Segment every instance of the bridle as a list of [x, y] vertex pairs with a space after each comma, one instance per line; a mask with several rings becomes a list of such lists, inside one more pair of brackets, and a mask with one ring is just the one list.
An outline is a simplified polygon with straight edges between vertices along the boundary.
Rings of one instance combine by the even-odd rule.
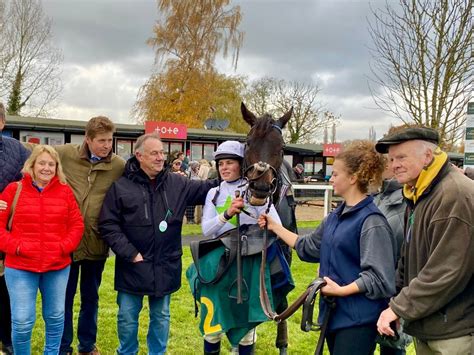
[[[278, 176], [277, 172], [275, 168], [269, 164], [265, 162], [260, 161], [245, 168], [243, 173], [243, 177], [244, 183], [240, 186], [242, 187], [246, 186], [244, 193], [246, 200], [252, 205], [264, 205], [266, 200], [269, 207], [273, 201], [273, 196], [278, 186]], [[255, 183], [267, 173], [270, 171], [273, 175], [268, 191], [264, 191], [256, 189]], [[248, 174], [253, 171], [258, 173], [254, 176], [249, 179]], [[257, 190], [261, 196], [257, 197], [254, 196]]]
[[[242, 187], [246, 186], [244, 193], [247, 201], [253, 205], [264, 205], [266, 200], [268, 203], [267, 213], [273, 201], [273, 196], [278, 187], [278, 181], [279, 175], [276, 168], [264, 161], [259, 161], [248, 166], [244, 157], [242, 174], [245, 183], [239, 186]], [[266, 174], [270, 172], [273, 175], [267, 191], [263, 191], [256, 188], [255, 184], [259, 180]], [[282, 136], [282, 129], [277, 125], [272, 123], [271, 127], [277, 130]], [[248, 147], [247, 143], [243, 152], [247, 152]], [[255, 196], [255, 192], [259, 192], [259, 196]], [[254, 175], [251, 177], [248, 175]]]

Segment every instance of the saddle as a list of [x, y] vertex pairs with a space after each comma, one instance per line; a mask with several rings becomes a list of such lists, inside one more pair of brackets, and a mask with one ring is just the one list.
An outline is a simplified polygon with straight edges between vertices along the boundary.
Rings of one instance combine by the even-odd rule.
[[224, 233], [217, 238], [224, 244], [227, 249], [237, 249], [237, 241], [240, 236], [241, 244], [241, 256], [247, 256], [261, 253], [264, 248], [268, 248], [276, 239], [276, 235], [273, 233], [269, 234], [268, 238], [267, 245], [264, 245], [263, 234], [263, 230], [256, 224], [251, 225], [241, 225], [238, 229], [236, 228]]
[[[191, 242], [190, 246], [191, 252], [196, 269], [199, 281], [203, 284], [213, 284], [218, 282], [236, 259], [238, 253], [237, 248], [238, 242], [240, 238], [240, 255], [243, 257], [254, 255], [260, 253], [276, 241], [276, 236], [273, 232], [268, 234], [266, 245], [264, 245], [263, 230], [256, 224], [250, 225], [240, 225], [239, 228], [232, 229], [220, 235], [217, 238]], [[215, 276], [211, 280], [207, 280], [202, 277], [199, 266], [199, 259], [211, 251], [223, 245], [227, 249], [221, 258]]]

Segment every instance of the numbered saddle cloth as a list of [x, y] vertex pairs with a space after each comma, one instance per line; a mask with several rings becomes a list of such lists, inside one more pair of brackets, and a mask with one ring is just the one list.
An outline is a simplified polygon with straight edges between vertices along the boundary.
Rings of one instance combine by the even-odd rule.
[[[243, 304], [236, 303], [237, 288], [236, 280], [237, 276], [236, 262], [232, 263], [225, 274], [214, 284], [201, 284], [197, 275], [195, 265], [191, 264], [186, 273], [193, 295], [200, 304], [200, 330], [203, 335], [226, 333], [232, 345], [236, 346], [247, 332], [261, 323], [268, 320], [261, 307], [259, 296], [259, 277], [261, 258], [261, 254], [242, 257], [242, 272], [244, 281], [242, 286]], [[268, 252], [269, 256], [265, 270], [265, 279], [268, 290], [272, 290], [269, 296], [274, 308], [280, 303], [294, 286], [288, 266], [281, 252], [277, 243], [270, 245]], [[216, 274], [219, 262], [229, 251], [223, 245], [201, 256], [199, 261], [201, 275], [206, 279], [212, 279]]]

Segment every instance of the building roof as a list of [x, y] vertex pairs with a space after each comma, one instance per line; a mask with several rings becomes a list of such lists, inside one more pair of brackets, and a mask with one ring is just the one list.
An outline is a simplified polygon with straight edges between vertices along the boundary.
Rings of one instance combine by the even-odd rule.
[[[72, 133], [83, 134], [87, 121], [33, 117], [11, 116], [7, 116], [6, 128], [29, 129], [56, 132], [62, 132], [66, 131]], [[231, 139], [243, 142], [246, 138], [246, 134], [225, 131], [191, 128], [187, 128], [188, 139], [197, 140], [215, 140], [222, 141]], [[322, 152], [324, 147], [320, 144], [288, 144], [284, 147], [286, 152], [294, 152], [303, 155], [314, 155]], [[128, 124], [116, 123], [116, 136], [131, 136], [135, 137], [144, 133], [145, 129], [144, 124]]]

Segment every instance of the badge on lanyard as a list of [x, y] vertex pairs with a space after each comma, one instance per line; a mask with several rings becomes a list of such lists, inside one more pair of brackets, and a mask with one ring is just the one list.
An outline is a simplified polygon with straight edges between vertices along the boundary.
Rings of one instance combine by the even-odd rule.
[[164, 233], [167, 229], [168, 225], [167, 219], [172, 215], [172, 212], [168, 207], [164, 220], [162, 220], [159, 224], [159, 228], [160, 232]]

